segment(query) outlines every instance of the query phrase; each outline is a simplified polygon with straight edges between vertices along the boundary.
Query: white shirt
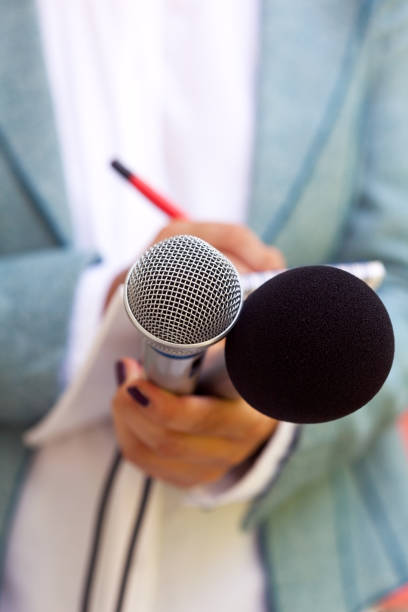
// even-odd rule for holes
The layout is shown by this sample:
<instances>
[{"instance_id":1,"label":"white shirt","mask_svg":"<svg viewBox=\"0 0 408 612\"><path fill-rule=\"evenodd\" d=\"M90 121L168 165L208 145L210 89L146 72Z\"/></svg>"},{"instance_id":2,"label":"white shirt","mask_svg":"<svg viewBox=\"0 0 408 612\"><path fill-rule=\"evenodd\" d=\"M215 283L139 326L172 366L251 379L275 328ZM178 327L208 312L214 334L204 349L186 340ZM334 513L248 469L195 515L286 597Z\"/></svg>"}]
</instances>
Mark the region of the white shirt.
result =
<instances>
[{"instance_id":1,"label":"white shirt","mask_svg":"<svg viewBox=\"0 0 408 612\"><path fill-rule=\"evenodd\" d=\"M81 362L98 326L102 299L115 272L130 264L166 222L162 214L111 171L108 162L116 156L177 203L194 219L239 222L246 219L254 116L257 51L258 5L252 0L198 1L188 0L73 0L69 1L37 0L47 65L55 107L76 242L81 247L95 249L103 256L104 264L83 274L76 296L65 376L69 382ZM253 612L263 610L263 577L252 534L241 531L238 526L247 508L247 500L262 489L291 441L293 428L281 425L274 440L247 479L217 495L202 487L188 496L157 482L129 581L124 611L153 612L215 611ZM61 442L46 444L38 451L15 517L6 566L6 581L0 601L0 612L63 612L78 609L100 487L113 454L114 436L110 422L89 430L80 431ZM100 612L113 610L125 551L142 483L142 473L127 463L121 468L108 513L91 608Z\"/></svg>"}]
</instances>

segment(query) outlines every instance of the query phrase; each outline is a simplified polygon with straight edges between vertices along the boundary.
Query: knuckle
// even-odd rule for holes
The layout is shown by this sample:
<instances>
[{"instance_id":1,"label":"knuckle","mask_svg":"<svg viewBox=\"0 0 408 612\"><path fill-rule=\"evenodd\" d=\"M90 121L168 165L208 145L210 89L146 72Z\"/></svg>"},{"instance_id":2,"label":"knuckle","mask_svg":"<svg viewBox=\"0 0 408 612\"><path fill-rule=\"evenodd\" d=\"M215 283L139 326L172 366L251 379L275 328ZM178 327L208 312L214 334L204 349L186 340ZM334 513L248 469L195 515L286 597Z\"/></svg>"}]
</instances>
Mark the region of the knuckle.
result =
<instances>
[{"instance_id":1,"label":"knuckle","mask_svg":"<svg viewBox=\"0 0 408 612\"><path fill-rule=\"evenodd\" d=\"M228 453L228 457L219 458L213 462L212 461L212 466L214 470L218 470L221 473L226 473L231 467L237 463L236 458L237 455L231 454L233 453Z\"/></svg>"},{"instance_id":2,"label":"knuckle","mask_svg":"<svg viewBox=\"0 0 408 612\"><path fill-rule=\"evenodd\" d=\"M210 484L219 480L224 476L227 470L218 468L216 469L209 470L201 476L200 481L196 484Z\"/></svg>"},{"instance_id":3,"label":"knuckle","mask_svg":"<svg viewBox=\"0 0 408 612\"><path fill-rule=\"evenodd\" d=\"M179 406L180 414L184 417L183 421L186 429L191 434L199 434L206 430L211 429L216 425L218 413L214 411L212 406L207 400L203 401L203 398L198 396L181 397Z\"/></svg>"},{"instance_id":4,"label":"knuckle","mask_svg":"<svg viewBox=\"0 0 408 612\"><path fill-rule=\"evenodd\" d=\"M166 457L171 458L179 458L182 454L179 442L173 437L163 432L158 438L155 445L155 449L158 455Z\"/></svg>"},{"instance_id":5,"label":"knuckle","mask_svg":"<svg viewBox=\"0 0 408 612\"><path fill-rule=\"evenodd\" d=\"M165 407L164 422L170 429L177 429L181 427L183 431L190 434L199 433L202 428L202 424L206 414L205 408L198 404L195 396L179 396Z\"/></svg>"},{"instance_id":6,"label":"knuckle","mask_svg":"<svg viewBox=\"0 0 408 612\"><path fill-rule=\"evenodd\" d=\"M226 227L229 237L232 242L237 243L247 240L250 234L250 230L242 225L236 224L232 224Z\"/></svg>"},{"instance_id":7,"label":"knuckle","mask_svg":"<svg viewBox=\"0 0 408 612\"><path fill-rule=\"evenodd\" d=\"M254 441L259 441L268 437L269 429L266 423L262 420L257 420L249 426L248 431L248 439Z\"/></svg>"},{"instance_id":8,"label":"knuckle","mask_svg":"<svg viewBox=\"0 0 408 612\"><path fill-rule=\"evenodd\" d=\"M187 489L201 485L209 484L218 480L226 473L227 469L221 468L207 468L203 471L197 474L186 473L184 474L170 474L163 478L162 479L174 486L181 489Z\"/></svg>"},{"instance_id":9,"label":"knuckle","mask_svg":"<svg viewBox=\"0 0 408 612\"><path fill-rule=\"evenodd\" d=\"M165 428L169 426L171 423L172 416L172 412L171 407L168 402L156 401L150 410L154 413L152 415L154 419L160 426Z\"/></svg>"},{"instance_id":10,"label":"knuckle","mask_svg":"<svg viewBox=\"0 0 408 612\"><path fill-rule=\"evenodd\" d=\"M196 484L192 479L188 478L184 478L174 477L174 476L167 479L166 479L170 484L178 488L183 489L188 489L192 487Z\"/></svg>"},{"instance_id":11,"label":"knuckle","mask_svg":"<svg viewBox=\"0 0 408 612\"><path fill-rule=\"evenodd\" d=\"M189 433L192 435L198 435L202 433L204 428L204 420L202 419L194 419L196 420L191 420L189 424Z\"/></svg>"},{"instance_id":12,"label":"knuckle","mask_svg":"<svg viewBox=\"0 0 408 612\"><path fill-rule=\"evenodd\" d=\"M237 445L236 449L235 449L229 454L228 463L227 469L228 469L242 462L245 458L248 452L248 450L247 445L243 446L244 445Z\"/></svg>"},{"instance_id":13,"label":"knuckle","mask_svg":"<svg viewBox=\"0 0 408 612\"><path fill-rule=\"evenodd\" d=\"M187 490L193 487L196 483L179 479L169 479L167 482L173 486L179 489L183 490Z\"/></svg>"},{"instance_id":14,"label":"knuckle","mask_svg":"<svg viewBox=\"0 0 408 612\"><path fill-rule=\"evenodd\" d=\"M140 466L141 462L142 455L140 451L140 445L136 440L132 445L128 445L122 446L122 453L125 459L130 462L136 464Z\"/></svg>"},{"instance_id":15,"label":"knuckle","mask_svg":"<svg viewBox=\"0 0 408 612\"><path fill-rule=\"evenodd\" d=\"M154 442L154 449L157 454L161 456L168 456L167 453L168 444L166 440L166 438L164 434L159 434L156 438Z\"/></svg>"}]
</instances>

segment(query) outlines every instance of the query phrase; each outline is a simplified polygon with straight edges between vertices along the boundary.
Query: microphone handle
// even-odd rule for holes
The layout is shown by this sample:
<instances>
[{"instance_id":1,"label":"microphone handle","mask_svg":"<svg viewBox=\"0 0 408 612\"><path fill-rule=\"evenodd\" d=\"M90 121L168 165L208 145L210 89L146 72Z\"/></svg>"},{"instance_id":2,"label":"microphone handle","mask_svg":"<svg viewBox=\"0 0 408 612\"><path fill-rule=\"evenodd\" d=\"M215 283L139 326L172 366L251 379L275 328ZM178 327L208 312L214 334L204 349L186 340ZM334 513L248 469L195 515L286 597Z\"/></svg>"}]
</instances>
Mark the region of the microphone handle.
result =
<instances>
[{"instance_id":1,"label":"microphone handle","mask_svg":"<svg viewBox=\"0 0 408 612\"><path fill-rule=\"evenodd\" d=\"M190 394L195 390L200 372L200 370L205 354L205 350L191 355L180 356L170 355L158 350L146 342L144 354L144 369L148 379L155 383L160 387L172 392L179 394Z\"/></svg>"},{"instance_id":2,"label":"microphone handle","mask_svg":"<svg viewBox=\"0 0 408 612\"><path fill-rule=\"evenodd\" d=\"M224 342L223 345L216 350L207 353L200 375L197 385L196 393L202 395L210 395L227 399L235 399L239 397L239 394L232 383L227 371L225 359Z\"/></svg>"},{"instance_id":3,"label":"microphone handle","mask_svg":"<svg viewBox=\"0 0 408 612\"><path fill-rule=\"evenodd\" d=\"M379 261L369 261L367 262L345 263L334 263L330 265L350 273L364 281L375 291L381 285L386 273L383 263ZM268 280L286 270L282 269L262 272L256 272L247 274L241 276L241 281L244 297L247 297L251 292L255 290Z\"/></svg>"},{"instance_id":4,"label":"microphone handle","mask_svg":"<svg viewBox=\"0 0 408 612\"><path fill-rule=\"evenodd\" d=\"M201 353L181 357L165 354L146 343L144 353L144 369L148 379L164 389L180 395L195 393L203 395L210 395L228 399L235 399L239 396L228 375L225 362L224 343L217 349L209 352L203 349Z\"/></svg>"}]
</instances>

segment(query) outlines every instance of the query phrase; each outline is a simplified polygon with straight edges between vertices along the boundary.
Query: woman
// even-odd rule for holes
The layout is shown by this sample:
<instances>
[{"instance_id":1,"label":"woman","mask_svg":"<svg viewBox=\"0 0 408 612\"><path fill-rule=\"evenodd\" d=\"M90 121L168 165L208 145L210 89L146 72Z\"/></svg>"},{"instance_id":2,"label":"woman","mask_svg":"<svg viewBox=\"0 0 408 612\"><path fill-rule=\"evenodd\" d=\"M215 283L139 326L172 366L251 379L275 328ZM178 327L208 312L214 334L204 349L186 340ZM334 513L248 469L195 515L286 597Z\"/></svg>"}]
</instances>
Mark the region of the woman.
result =
<instances>
[{"instance_id":1,"label":"woman","mask_svg":"<svg viewBox=\"0 0 408 612\"><path fill-rule=\"evenodd\" d=\"M191 218L206 219L206 204L213 200L224 214L211 219L235 223L244 220L262 239L282 252L289 266L343 260L382 259L389 273L380 293L392 319L397 339L395 366L384 388L365 409L337 422L303 428L297 445L277 479L258 490L244 522L250 539L259 541L269 610L361 610L407 579L406 515L408 510L404 459L391 422L406 400L408 323L406 306L408 249L407 178L403 152L407 138L406 84L408 8L405 1L308 3L265 0L258 14L248 3L239 13L234 5L190 10L166 13L159 2L123 9L81 3L56 10L46 2L20 4L18 12L10 0L1 8L2 79L0 108L2 193L2 356L1 461L3 551L13 511L18 508L6 556L2 605L11 610L61 608L61 591L67 610L80 598L97 495L116 440L109 425L89 433L77 432L74 444L81 459L89 454L101 468L92 480L93 461L74 467L72 445L62 459L61 445L36 453L29 470L21 433L50 409L59 391L58 375L63 362L69 378L86 349L77 343L84 333L77 316L70 317L72 300L91 322L98 318L87 308L99 308L113 275L135 255L134 234L140 247L154 237L164 221L152 212L132 213L134 203L115 209L116 223L106 211L117 199L101 168L114 147L188 209ZM49 504L34 496L32 484L40 472L48 479L52 456L72 470L72 487L83 470L90 488L90 504L76 491L79 507L87 511L65 538L83 542L79 557L64 558L76 582L63 581L62 550L40 538L44 562L35 564L21 534L40 533L42 511L60 516L56 498ZM245 561L233 576L251 566L254 574L236 590L223 579L193 582L194 590L172 572L164 590L178 610L196 608L205 583L211 600L254 609L253 596L262 610L260 572L246 539ZM117 438L123 449L140 467L153 471L134 450L137 440L132 419L143 410L143 397L153 405L166 405L165 397L142 380L136 364L126 360L120 388L114 399ZM93 606L114 603L121 572L117 562L100 575ZM52 90L75 236L70 233L52 126L48 80ZM18 571L22 562L40 577L53 566L55 574L41 597L33 583ZM232 567L234 537L244 508L233 503L223 507L235 513L229 551L224 564ZM166 559L165 569L177 569L179 557L169 555L179 524L173 521L173 534L158 559ZM146 576L138 565L129 585L128 606ZM252 454L274 428L270 423L259 436L235 461ZM27 524L27 499L39 502L34 529ZM279 265L279 254L255 243L269 266ZM36 21L39 17L48 74L42 68ZM82 271L94 259L91 250L101 251L106 265ZM127 496L138 472L128 466L123 495ZM265 265L244 259L240 243L233 251L249 268ZM147 610L161 581L145 592ZM163 502L167 511L174 500L174 489L168 489ZM141 395L133 403L125 388L136 387ZM175 483L175 473L160 473L161 478ZM198 234L201 229L193 223L182 228ZM216 558L210 555L203 567L207 572ZM68 358L65 354L69 321L71 325ZM218 224L202 237L212 240ZM221 246L227 251L228 230ZM183 554L178 544L172 554Z\"/></svg>"}]
</instances>

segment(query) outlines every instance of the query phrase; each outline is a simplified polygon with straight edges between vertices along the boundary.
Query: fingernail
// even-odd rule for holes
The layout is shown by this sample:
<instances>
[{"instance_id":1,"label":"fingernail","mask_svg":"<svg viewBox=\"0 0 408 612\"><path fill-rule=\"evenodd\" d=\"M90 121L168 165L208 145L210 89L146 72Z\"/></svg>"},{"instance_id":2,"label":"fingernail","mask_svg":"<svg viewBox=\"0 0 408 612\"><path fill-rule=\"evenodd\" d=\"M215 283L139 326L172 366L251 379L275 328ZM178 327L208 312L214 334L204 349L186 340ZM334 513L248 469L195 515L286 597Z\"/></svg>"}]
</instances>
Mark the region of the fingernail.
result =
<instances>
[{"instance_id":1,"label":"fingernail","mask_svg":"<svg viewBox=\"0 0 408 612\"><path fill-rule=\"evenodd\" d=\"M126 376L126 370L123 361L119 360L115 363L115 371L117 383L119 386L123 384L125 380Z\"/></svg>"},{"instance_id":2,"label":"fingernail","mask_svg":"<svg viewBox=\"0 0 408 612\"><path fill-rule=\"evenodd\" d=\"M143 394L141 392L136 386L132 386L127 388L127 391L131 397L143 406L147 406L149 403L149 399Z\"/></svg>"}]
</instances>

